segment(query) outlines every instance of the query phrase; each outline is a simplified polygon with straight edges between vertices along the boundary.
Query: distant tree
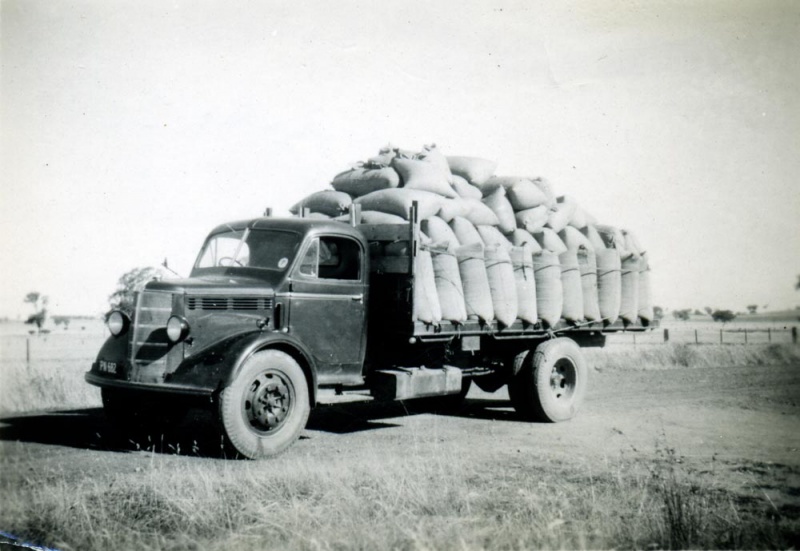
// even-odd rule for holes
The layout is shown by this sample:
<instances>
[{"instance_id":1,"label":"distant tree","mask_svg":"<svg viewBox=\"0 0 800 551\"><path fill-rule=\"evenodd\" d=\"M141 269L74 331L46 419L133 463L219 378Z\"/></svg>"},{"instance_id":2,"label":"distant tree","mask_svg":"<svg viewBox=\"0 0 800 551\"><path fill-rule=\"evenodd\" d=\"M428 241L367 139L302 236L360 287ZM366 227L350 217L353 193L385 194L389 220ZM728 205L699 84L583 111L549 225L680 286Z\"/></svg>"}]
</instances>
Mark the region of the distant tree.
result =
<instances>
[{"instance_id":1,"label":"distant tree","mask_svg":"<svg viewBox=\"0 0 800 551\"><path fill-rule=\"evenodd\" d=\"M673 310L672 314L675 319L682 321L686 321L690 319L692 309L681 309L677 310Z\"/></svg>"},{"instance_id":2,"label":"distant tree","mask_svg":"<svg viewBox=\"0 0 800 551\"><path fill-rule=\"evenodd\" d=\"M664 311L663 307L659 306L654 306L653 313L654 311L654 318L658 320L663 319L664 315Z\"/></svg>"},{"instance_id":3,"label":"distant tree","mask_svg":"<svg viewBox=\"0 0 800 551\"><path fill-rule=\"evenodd\" d=\"M706 306L705 308L704 306L704 310L709 316L712 315L713 309L710 307Z\"/></svg>"},{"instance_id":4,"label":"distant tree","mask_svg":"<svg viewBox=\"0 0 800 551\"><path fill-rule=\"evenodd\" d=\"M713 320L725 323L732 321L737 316L730 310L716 310L711 314Z\"/></svg>"},{"instance_id":5,"label":"distant tree","mask_svg":"<svg viewBox=\"0 0 800 551\"><path fill-rule=\"evenodd\" d=\"M702 313L699 309L695 309L693 313L693 315L703 315L703 311Z\"/></svg>"},{"instance_id":6,"label":"distant tree","mask_svg":"<svg viewBox=\"0 0 800 551\"><path fill-rule=\"evenodd\" d=\"M797 280L795 284L795 290L800 290L800 275L798 275L797 278Z\"/></svg>"},{"instance_id":7,"label":"distant tree","mask_svg":"<svg viewBox=\"0 0 800 551\"><path fill-rule=\"evenodd\" d=\"M141 267L130 270L121 276L117 283L117 290L109 296L109 300L110 310L118 309L130 315L132 314L135 308L135 293L142 290L146 284L160 274L159 269L152 267Z\"/></svg>"},{"instance_id":8,"label":"distant tree","mask_svg":"<svg viewBox=\"0 0 800 551\"><path fill-rule=\"evenodd\" d=\"M35 324L40 332L47 318L47 305L49 300L47 296L43 296L38 292L29 292L24 299L24 302L31 304L35 312L29 316L25 322L27 324Z\"/></svg>"},{"instance_id":9,"label":"distant tree","mask_svg":"<svg viewBox=\"0 0 800 551\"><path fill-rule=\"evenodd\" d=\"M748 305L747 308L749 314L755 314L757 313L758 305Z\"/></svg>"},{"instance_id":10,"label":"distant tree","mask_svg":"<svg viewBox=\"0 0 800 551\"><path fill-rule=\"evenodd\" d=\"M69 317L65 316L53 316L52 319L55 325L57 326L64 325L64 329L67 330L71 321Z\"/></svg>"}]
</instances>

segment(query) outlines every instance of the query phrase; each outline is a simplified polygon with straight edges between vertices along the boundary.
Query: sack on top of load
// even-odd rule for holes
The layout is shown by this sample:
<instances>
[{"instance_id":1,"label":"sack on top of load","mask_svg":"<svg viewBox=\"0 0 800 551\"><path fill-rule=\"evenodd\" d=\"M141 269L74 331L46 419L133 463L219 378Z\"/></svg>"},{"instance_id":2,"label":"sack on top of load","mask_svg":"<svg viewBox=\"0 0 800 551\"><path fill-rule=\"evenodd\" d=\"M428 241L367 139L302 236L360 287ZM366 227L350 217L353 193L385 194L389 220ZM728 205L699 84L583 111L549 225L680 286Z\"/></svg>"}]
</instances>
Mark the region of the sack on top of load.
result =
<instances>
[{"instance_id":1,"label":"sack on top of load","mask_svg":"<svg viewBox=\"0 0 800 551\"><path fill-rule=\"evenodd\" d=\"M419 272L422 281L416 297L425 303L416 307L416 320L437 324L441 321L460 323L469 318L499 322L501 327L511 325L514 317L526 323L542 322L549 327L564 319L571 323L602 321L607 325L621 318L627 324L639 319L646 323L653 319L649 280L649 268L644 249L631 232L599 223L570 196L557 196L551 183L544 178L496 175L497 162L477 157L445 155L433 143L416 152L387 145L371 157L334 177L329 190L316 192L292 207L291 213L348 221L348 213L353 203L362 205L362 222L375 225L406 222L413 202L418 202L418 214L433 243L426 244Z\"/></svg>"}]
</instances>

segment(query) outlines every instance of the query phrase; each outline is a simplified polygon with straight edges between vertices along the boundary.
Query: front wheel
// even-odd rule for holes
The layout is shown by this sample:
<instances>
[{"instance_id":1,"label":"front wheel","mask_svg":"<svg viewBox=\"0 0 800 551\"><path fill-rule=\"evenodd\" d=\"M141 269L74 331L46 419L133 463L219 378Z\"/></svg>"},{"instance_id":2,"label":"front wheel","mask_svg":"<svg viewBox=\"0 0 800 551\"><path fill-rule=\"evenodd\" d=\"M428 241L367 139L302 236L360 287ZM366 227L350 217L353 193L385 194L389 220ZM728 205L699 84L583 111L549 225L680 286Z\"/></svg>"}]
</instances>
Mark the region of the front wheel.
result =
<instances>
[{"instance_id":1,"label":"front wheel","mask_svg":"<svg viewBox=\"0 0 800 551\"><path fill-rule=\"evenodd\" d=\"M254 354L247 359L241 371L232 384L223 390L220 397L220 418L227 440L239 454L250 459L263 458L275 455L283 451L299 437L307 422L310 411L309 391L305 376L299 364L289 355L277 350L266 350Z\"/></svg>"},{"instance_id":2,"label":"front wheel","mask_svg":"<svg viewBox=\"0 0 800 551\"><path fill-rule=\"evenodd\" d=\"M518 371L509 384L509 395L516 411L525 418L536 421L553 422L565 421L575 416L585 396L588 385L588 370L586 361L577 343L569 338L556 338L540 344L532 354L530 350L523 353L516 359L520 363Z\"/></svg>"}]
</instances>

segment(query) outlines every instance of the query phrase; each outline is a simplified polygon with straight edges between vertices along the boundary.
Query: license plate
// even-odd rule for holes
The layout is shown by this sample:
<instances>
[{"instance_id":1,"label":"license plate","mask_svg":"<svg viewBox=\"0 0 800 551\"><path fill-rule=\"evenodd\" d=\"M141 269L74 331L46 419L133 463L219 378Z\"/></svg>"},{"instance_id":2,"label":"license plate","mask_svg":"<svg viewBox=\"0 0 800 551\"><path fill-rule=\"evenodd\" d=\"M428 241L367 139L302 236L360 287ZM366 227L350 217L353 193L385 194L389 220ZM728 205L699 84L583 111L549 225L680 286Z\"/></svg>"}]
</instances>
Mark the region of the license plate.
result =
<instances>
[{"instance_id":1,"label":"license plate","mask_svg":"<svg viewBox=\"0 0 800 551\"><path fill-rule=\"evenodd\" d=\"M117 366L116 362L111 362L100 359L98 368L100 372L103 372L111 374L117 374Z\"/></svg>"}]
</instances>

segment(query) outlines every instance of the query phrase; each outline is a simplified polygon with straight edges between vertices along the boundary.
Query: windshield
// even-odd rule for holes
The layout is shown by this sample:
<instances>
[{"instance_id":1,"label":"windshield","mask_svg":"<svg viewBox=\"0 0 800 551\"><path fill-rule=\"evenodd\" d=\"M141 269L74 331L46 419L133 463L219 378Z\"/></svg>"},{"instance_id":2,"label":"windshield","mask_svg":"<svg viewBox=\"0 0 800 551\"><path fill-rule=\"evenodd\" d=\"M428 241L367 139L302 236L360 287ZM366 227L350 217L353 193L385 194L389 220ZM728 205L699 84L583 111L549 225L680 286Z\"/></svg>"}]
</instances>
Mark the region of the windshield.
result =
<instances>
[{"instance_id":1,"label":"windshield","mask_svg":"<svg viewBox=\"0 0 800 551\"><path fill-rule=\"evenodd\" d=\"M194 267L193 273L216 273L225 272L224 268L250 268L283 272L288 268L295 256L300 243L300 234L288 231L249 229L225 232L213 235L205 244Z\"/></svg>"}]
</instances>

